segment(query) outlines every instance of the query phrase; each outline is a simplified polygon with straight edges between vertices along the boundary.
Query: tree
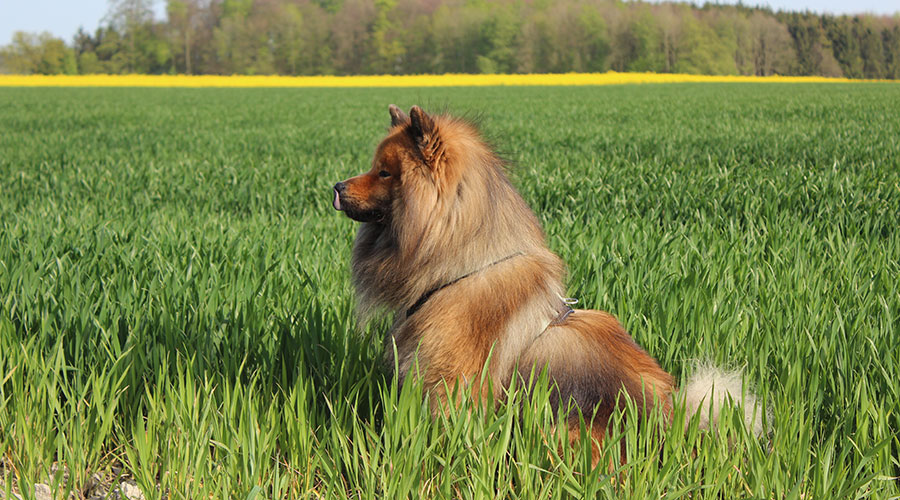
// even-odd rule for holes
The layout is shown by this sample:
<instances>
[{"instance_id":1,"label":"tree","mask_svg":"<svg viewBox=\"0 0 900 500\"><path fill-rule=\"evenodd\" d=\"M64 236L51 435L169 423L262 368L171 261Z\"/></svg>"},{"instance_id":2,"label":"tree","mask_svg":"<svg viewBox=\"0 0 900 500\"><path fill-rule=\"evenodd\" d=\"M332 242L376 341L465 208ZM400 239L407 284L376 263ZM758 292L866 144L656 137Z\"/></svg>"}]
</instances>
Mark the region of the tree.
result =
<instances>
[{"instance_id":1,"label":"tree","mask_svg":"<svg viewBox=\"0 0 900 500\"><path fill-rule=\"evenodd\" d=\"M752 61L754 70L753 74L760 76L767 76L775 74L785 75L791 73L792 68L797 65L797 59L793 41L787 27L772 16L756 10L749 19L752 42Z\"/></svg>"},{"instance_id":2,"label":"tree","mask_svg":"<svg viewBox=\"0 0 900 500\"><path fill-rule=\"evenodd\" d=\"M66 45L64 41L46 32L37 35L20 31L16 31L13 36L11 44L0 49L0 60L7 71L20 74L72 74L77 73L77 65L74 51Z\"/></svg>"},{"instance_id":3,"label":"tree","mask_svg":"<svg viewBox=\"0 0 900 500\"><path fill-rule=\"evenodd\" d=\"M608 57L610 50L606 23L600 12L593 6L577 0L569 4L559 5L540 13L540 17L534 18L537 37L530 42L534 44L534 52L540 55L540 71L547 71L557 73L570 71L583 72L605 71L608 66ZM518 59L518 54L522 52L521 37L517 35L512 47L514 52L511 57ZM516 33L524 32L516 22Z\"/></svg>"},{"instance_id":4,"label":"tree","mask_svg":"<svg viewBox=\"0 0 900 500\"><path fill-rule=\"evenodd\" d=\"M40 57L40 51L38 39L36 35L17 30L13 35L11 44L0 49L0 61L2 61L4 70L16 74L28 74L35 73Z\"/></svg>"},{"instance_id":5,"label":"tree","mask_svg":"<svg viewBox=\"0 0 900 500\"><path fill-rule=\"evenodd\" d=\"M683 35L678 46L678 58L673 69L677 72L703 74L732 74L737 73L733 57L733 50L726 41L721 37L708 25L697 19L693 15L689 15L684 18Z\"/></svg>"},{"instance_id":6,"label":"tree","mask_svg":"<svg viewBox=\"0 0 900 500\"><path fill-rule=\"evenodd\" d=\"M195 38L194 34L197 29L201 12L204 8L200 0L168 0L166 8L169 26L177 46L181 50L175 50L171 52L182 52L184 61L184 73L193 74L192 63L192 47ZM175 59L173 57L173 66Z\"/></svg>"},{"instance_id":7,"label":"tree","mask_svg":"<svg viewBox=\"0 0 900 500\"><path fill-rule=\"evenodd\" d=\"M434 72L433 68L437 53L432 26L435 11L438 7L438 3L428 0L399 0L396 8L392 10L391 16L396 41L404 49L403 53L395 63L397 70L402 73L427 73Z\"/></svg>"},{"instance_id":8,"label":"tree","mask_svg":"<svg viewBox=\"0 0 900 500\"><path fill-rule=\"evenodd\" d=\"M804 75L818 75L834 77L843 76L843 71L833 54L830 42L825 35L821 20L817 17L809 13L798 14L793 12L787 19L787 26L795 45L797 62L795 74Z\"/></svg>"},{"instance_id":9,"label":"tree","mask_svg":"<svg viewBox=\"0 0 900 500\"><path fill-rule=\"evenodd\" d=\"M862 56L860 50L857 21L852 21L846 16L836 18L831 16L823 16L822 23L826 35L831 45L833 55L840 65L844 75L851 78L861 78L864 70Z\"/></svg>"},{"instance_id":10,"label":"tree","mask_svg":"<svg viewBox=\"0 0 900 500\"><path fill-rule=\"evenodd\" d=\"M220 5L220 12L218 23L213 32L213 43L215 48L218 71L225 74L257 74L254 61L260 49L256 43L260 34L253 31L250 26L250 16L253 5L252 0L224 0Z\"/></svg>"},{"instance_id":11,"label":"tree","mask_svg":"<svg viewBox=\"0 0 900 500\"><path fill-rule=\"evenodd\" d=\"M106 28L98 28L95 35L96 45L96 55L103 68L103 73L113 74L124 73L128 68L127 54L122 48L125 42L118 31L110 26Z\"/></svg>"},{"instance_id":12,"label":"tree","mask_svg":"<svg viewBox=\"0 0 900 500\"><path fill-rule=\"evenodd\" d=\"M373 19L371 36L372 44L372 54L370 58L370 69L371 73L386 74L395 73L399 69L397 65L401 61L405 51L396 35L393 23L390 16L397 5L396 0L374 0L375 14Z\"/></svg>"},{"instance_id":13,"label":"tree","mask_svg":"<svg viewBox=\"0 0 900 500\"><path fill-rule=\"evenodd\" d=\"M320 6L314 3L307 3L299 5L302 17L305 21L305 28L301 32L303 50L300 51L302 72L306 74L333 74L335 69L332 46L330 42L330 20L329 13Z\"/></svg>"},{"instance_id":14,"label":"tree","mask_svg":"<svg viewBox=\"0 0 900 500\"><path fill-rule=\"evenodd\" d=\"M376 12L374 4L365 0L347 0L336 13L331 24L331 35L334 45L334 60L336 69L341 73L352 74L364 73L367 65L368 48L372 46L370 27L374 24Z\"/></svg>"},{"instance_id":15,"label":"tree","mask_svg":"<svg viewBox=\"0 0 900 500\"><path fill-rule=\"evenodd\" d=\"M275 40L275 51L276 67L280 73L285 73L293 75L300 74L301 55L305 48L303 44L302 35L304 26L303 15L296 4L286 3L279 6L278 18L274 28Z\"/></svg>"},{"instance_id":16,"label":"tree","mask_svg":"<svg viewBox=\"0 0 900 500\"><path fill-rule=\"evenodd\" d=\"M500 4L487 7L480 7L485 11L479 28L480 34L477 38L480 47L476 54L476 61L480 73L507 73L515 70L515 41L520 30L519 20L509 5Z\"/></svg>"},{"instance_id":17,"label":"tree","mask_svg":"<svg viewBox=\"0 0 900 500\"><path fill-rule=\"evenodd\" d=\"M110 73L267 74L325 74L422 73L638 71L769 75L788 74L885 78L900 78L900 17L818 15L810 13L773 13L770 9L707 2L700 8L688 2L600 0L165 0L166 20L154 21L151 7L156 0L109 0L109 11L102 24L93 34L80 30L69 45L23 33L0 51L1 71Z\"/></svg>"},{"instance_id":18,"label":"tree","mask_svg":"<svg viewBox=\"0 0 900 500\"><path fill-rule=\"evenodd\" d=\"M732 75L738 73L736 60L738 28L733 17L727 14L732 12L731 8L704 9L699 12L698 20L711 29L711 34L718 40L711 51L712 57L712 74Z\"/></svg>"},{"instance_id":19,"label":"tree","mask_svg":"<svg viewBox=\"0 0 900 500\"><path fill-rule=\"evenodd\" d=\"M615 42L618 48L613 67L618 71L665 71L665 65L664 57L660 48L662 44L662 33L657 21L648 10L643 9L638 12L629 12L631 18L626 21L616 36Z\"/></svg>"},{"instance_id":20,"label":"tree","mask_svg":"<svg viewBox=\"0 0 900 500\"><path fill-rule=\"evenodd\" d=\"M139 51L145 43L149 37L149 28L153 21L152 0L109 0L109 8L106 18L110 26L114 28L120 33L124 33L126 43L124 47L126 64L126 71L131 72L147 72L149 68L140 59Z\"/></svg>"},{"instance_id":21,"label":"tree","mask_svg":"<svg viewBox=\"0 0 900 500\"><path fill-rule=\"evenodd\" d=\"M665 4L660 6L653 12L659 23L661 34L661 45L660 49L662 53L663 66L662 70L669 73L673 71L679 56L678 51L683 33L683 17L690 14L690 8L685 5L679 6L672 4Z\"/></svg>"},{"instance_id":22,"label":"tree","mask_svg":"<svg viewBox=\"0 0 900 500\"><path fill-rule=\"evenodd\" d=\"M432 22L433 38L437 53L432 66L435 72L442 73L446 72L469 73L480 72L477 64L478 56L485 56L487 51L483 27L487 21L488 16L484 7L451 0L440 5L434 12Z\"/></svg>"},{"instance_id":23,"label":"tree","mask_svg":"<svg viewBox=\"0 0 900 500\"><path fill-rule=\"evenodd\" d=\"M106 72L96 53L92 51L81 53L78 57L78 69L80 74L102 74Z\"/></svg>"},{"instance_id":24,"label":"tree","mask_svg":"<svg viewBox=\"0 0 900 500\"><path fill-rule=\"evenodd\" d=\"M885 50L885 78L900 79L900 25L897 25L892 28L885 28L882 32L882 39Z\"/></svg>"},{"instance_id":25,"label":"tree","mask_svg":"<svg viewBox=\"0 0 900 500\"><path fill-rule=\"evenodd\" d=\"M756 40L753 31L753 25L750 19L752 14L736 9L729 9L723 16L723 22L728 22L734 38L734 63L738 74L743 75L755 75L754 54L754 49Z\"/></svg>"},{"instance_id":26,"label":"tree","mask_svg":"<svg viewBox=\"0 0 900 500\"><path fill-rule=\"evenodd\" d=\"M860 55L862 62L862 76L871 79L879 79L884 77L886 68L885 53L881 35L875 31L868 19L864 18L854 18L854 31L859 40L860 50Z\"/></svg>"}]
</instances>

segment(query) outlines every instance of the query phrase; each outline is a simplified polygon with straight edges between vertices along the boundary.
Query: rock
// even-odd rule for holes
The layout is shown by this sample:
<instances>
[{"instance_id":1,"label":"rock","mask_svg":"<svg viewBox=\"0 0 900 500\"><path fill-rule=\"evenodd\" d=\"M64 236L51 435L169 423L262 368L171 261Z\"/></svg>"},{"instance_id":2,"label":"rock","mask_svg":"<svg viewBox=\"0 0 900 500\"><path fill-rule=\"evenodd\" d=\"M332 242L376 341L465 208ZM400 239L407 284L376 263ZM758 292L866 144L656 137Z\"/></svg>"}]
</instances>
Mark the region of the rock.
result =
<instances>
[{"instance_id":1,"label":"rock","mask_svg":"<svg viewBox=\"0 0 900 500\"><path fill-rule=\"evenodd\" d=\"M129 480L121 482L118 487L118 491L122 499L133 500L145 500L143 493L134 481Z\"/></svg>"},{"instance_id":2,"label":"rock","mask_svg":"<svg viewBox=\"0 0 900 500\"><path fill-rule=\"evenodd\" d=\"M56 495L54 495L50 486L43 483L38 483L34 485L34 496L35 500L53 500L61 498L66 498L70 500L74 500L81 498L76 491L70 491L66 497L62 496L65 490L62 488L58 489ZM15 495L15 498L20 498L20 495ZM0 498L2 498L1 494Z\"/></svg>"},{"instance_id":3,"label":"rock","mask_svg":"<svg viewBox=\"0 0 900 500\"><path fill-rule=\"evenodd\" d=\"M34 488L35 496L35 500L53 500L52 492L49 486L45 484L35 484Z\"/></svg>"}]
</instances>

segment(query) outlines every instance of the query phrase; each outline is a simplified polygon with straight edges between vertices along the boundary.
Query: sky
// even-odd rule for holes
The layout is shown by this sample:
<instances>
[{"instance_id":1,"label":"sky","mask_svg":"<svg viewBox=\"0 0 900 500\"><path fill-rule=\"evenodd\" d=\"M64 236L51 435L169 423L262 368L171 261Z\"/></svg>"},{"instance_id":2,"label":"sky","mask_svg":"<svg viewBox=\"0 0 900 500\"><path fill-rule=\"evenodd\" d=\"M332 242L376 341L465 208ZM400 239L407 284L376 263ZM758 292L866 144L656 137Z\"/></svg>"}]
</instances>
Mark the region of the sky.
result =
<instances>
[{"instance_id":1,"label":"sky","mask_svg":"<svg viewBox=\"0 0 900 500\"><path fill-rule=\"evenodd\" d=\"M109 0L0 0L0 46L10 42L15 31L41 32L46 31L70 43L79 26L91 33L98 27L109 9ZM154 5L157 19L165 19L165 0L156 0Z\"/></svg>"},{"instance_id":2,"label":"sky","mask_svg":"<svg viewBox=\"0 0 900 500\"><path fill-rule=\"evenodd\" d=\"M69 43L79 27L83 27L91 33L99 26L108 9L109 0L0 0L0 46L10 42L15 31L41 32L47 31ZM776 10L811 11L820 13L845 14L861 13L892 14L900 12L900 1L892 0L743 0L743 4L768 6ZM156 0L155 5L156 18L161 19L165 18L165 0ZM736 3L737 0L718 0L722 3Z\"/></svg>"}]
</instances>

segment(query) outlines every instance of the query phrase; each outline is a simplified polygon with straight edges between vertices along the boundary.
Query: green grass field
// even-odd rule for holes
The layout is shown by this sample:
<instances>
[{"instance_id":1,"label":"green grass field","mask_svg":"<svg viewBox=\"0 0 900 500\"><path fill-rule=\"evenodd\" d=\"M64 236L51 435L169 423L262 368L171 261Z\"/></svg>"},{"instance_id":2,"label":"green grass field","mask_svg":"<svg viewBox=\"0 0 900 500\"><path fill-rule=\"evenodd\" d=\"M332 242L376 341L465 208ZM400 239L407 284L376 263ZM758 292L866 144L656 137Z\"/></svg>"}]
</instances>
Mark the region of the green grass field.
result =
<instances>
[{"instance_id":1,"label":"green grass field","mask_svg":"<svg viewBox=\"0 0 900 500\"><path fill-rule=\"evenodd\" d=\"M0 492L32 495L34 483L47 483L60 496L85 490L93 473L134 478L149 498L692 498L898 498L900 463L900 86L891 84L681 84L571 88L383 89L378 90L0 89ZM769 435L757 440L741 429L739 415L726 412L718 435L677 424L662 435L632 418L612 432L626 447L607 446L605 465L627 453L627 465L590 470L589 447L559 447L565 437L551 432L554 415L539 394L486 410L466 408L433 420L413 383L399 389L379 361L387 318L361 332L356 328L348 264L355 224L331 208L331 185L369 167L372 150L387 129L389 103L478 117L485 133L513 164L512 179L543 222L550 245L569 265L568 293L586 307L605 309L618 316L639 343L682 383L696 358L740 368L772 409Z\"/></svg>"}]
</instances>

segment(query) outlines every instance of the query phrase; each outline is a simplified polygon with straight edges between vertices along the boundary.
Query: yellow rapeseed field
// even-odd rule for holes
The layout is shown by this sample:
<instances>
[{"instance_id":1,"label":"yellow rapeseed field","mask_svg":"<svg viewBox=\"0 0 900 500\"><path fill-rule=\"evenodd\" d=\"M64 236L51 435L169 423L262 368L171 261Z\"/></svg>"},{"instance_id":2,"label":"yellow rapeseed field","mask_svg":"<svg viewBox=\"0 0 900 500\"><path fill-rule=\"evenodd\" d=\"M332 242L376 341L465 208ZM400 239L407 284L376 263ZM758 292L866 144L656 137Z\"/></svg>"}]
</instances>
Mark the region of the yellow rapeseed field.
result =
<instances>
[{"instance_id":1,"label":"yellow rapeseed field","mask_svg":"<svg viewBox=\"0 0 900 500\"><path fill-rule=\"evenodd\" d=\"M746 76L712 76L706 75L608 72L604 73L531 74L496 74L480 75L458 74L433 75L325 76L235 76L143 75L0 75L0 86L59 87L422 87L467 86L571 86L649 83L708 82L857 82L862 81L842 78L779 76L766 77Z\"/></svg>"}]
</instances>

